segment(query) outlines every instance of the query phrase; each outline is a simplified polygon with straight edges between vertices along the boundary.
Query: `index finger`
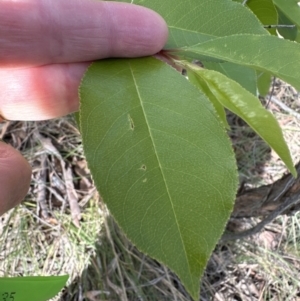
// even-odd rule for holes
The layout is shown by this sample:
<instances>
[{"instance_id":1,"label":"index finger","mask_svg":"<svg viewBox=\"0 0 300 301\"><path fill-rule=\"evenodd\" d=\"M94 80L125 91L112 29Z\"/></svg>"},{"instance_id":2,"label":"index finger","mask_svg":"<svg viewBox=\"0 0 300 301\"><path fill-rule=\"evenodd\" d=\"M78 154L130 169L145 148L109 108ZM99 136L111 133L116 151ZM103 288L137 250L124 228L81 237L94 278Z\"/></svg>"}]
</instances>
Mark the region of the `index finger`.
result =
<instances>
[{"instance_id":1,"label":"index finger","mask_svg":"<svg viewBox=\"0 0 300 301\"><path fill-rule=\"evenodd\" d=\"M130 57L150 55L156 53L163 47L167 37L167 27L163 19L156 13L146 8L125 3L90 0L1 0L0 5L0 66L5 67L52 64L57 63L65 63L89 61L109 57Z\"/></svg>"}]
</instances>

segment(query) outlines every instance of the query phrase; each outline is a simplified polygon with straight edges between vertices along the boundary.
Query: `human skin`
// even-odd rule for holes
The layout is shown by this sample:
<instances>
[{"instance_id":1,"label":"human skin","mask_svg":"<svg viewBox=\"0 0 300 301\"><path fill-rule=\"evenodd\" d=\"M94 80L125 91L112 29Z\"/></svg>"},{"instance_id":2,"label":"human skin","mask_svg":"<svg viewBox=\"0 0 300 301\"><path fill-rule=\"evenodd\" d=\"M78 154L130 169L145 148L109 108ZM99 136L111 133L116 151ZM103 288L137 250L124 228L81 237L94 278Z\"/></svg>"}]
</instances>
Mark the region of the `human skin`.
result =
<instances>
[{"instance_id":1,"label":"human skin","mask_svg":"<svg viewBox=\"0 0 300 301\"><path fill-rule=\"evenodd\" d=\"M156 13L146 8L124 3L89 0L0 0L0 115L6 120L42 120L60 117L78 110L79 103L78 96L78 86L84 73L91 61L112 57L137 57L155 54L164 46L168 33L167 27L164 20ZM18 204L27 193L31 177L31 169L29 165L20 153L7 144L0 142L0 215Z\"/></svg>"}]
</instances>

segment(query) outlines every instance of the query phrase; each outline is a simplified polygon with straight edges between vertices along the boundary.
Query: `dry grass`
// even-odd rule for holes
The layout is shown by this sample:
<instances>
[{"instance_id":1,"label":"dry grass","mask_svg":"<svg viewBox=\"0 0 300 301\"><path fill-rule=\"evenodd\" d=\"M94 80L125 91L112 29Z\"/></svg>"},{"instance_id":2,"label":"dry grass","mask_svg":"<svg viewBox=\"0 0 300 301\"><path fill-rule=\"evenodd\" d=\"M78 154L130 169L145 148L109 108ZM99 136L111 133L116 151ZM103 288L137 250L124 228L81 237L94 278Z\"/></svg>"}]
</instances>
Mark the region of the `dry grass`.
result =
<instances>
[{"instance_id":1,"label":"dry grass","mask_svg":"<svg viewBox=\"0 0 300 301\"><path fill-rule=\"evenodd\" d=\"M176 276L159 263L140 253L126 238L115 224L99 198L91 180L82 151L80 136L71 117L45 122L8 122L0 125L0 137L21 151L33 167L33 176L29 194L22 204L0 218L0 276L70 274L70 279L68 285L55 300L65 301L78 300L94 301L107 300L135 301L146 300L170 300L186 301L191 300ZM218 245L210 260L201 284L201 300L227 301L270 300L300 300L300 284L298 278L300 267L300 213L290 217L281 216L254 237L243 240ZM248 187L255 187L273 182L286 172L286 168L274 153L245 124L235 117L230 117L232 126L232 139L238 160L241 181ZM299 162L300 134L300 120L270 101L269 106L283 128L295 162ZM275 81L274 96L296 111L299 106L298 93L289 86L281 82ZM258 219L250 219L242 222L249 225L257 223Z\"/></svg>"}]
</instances>

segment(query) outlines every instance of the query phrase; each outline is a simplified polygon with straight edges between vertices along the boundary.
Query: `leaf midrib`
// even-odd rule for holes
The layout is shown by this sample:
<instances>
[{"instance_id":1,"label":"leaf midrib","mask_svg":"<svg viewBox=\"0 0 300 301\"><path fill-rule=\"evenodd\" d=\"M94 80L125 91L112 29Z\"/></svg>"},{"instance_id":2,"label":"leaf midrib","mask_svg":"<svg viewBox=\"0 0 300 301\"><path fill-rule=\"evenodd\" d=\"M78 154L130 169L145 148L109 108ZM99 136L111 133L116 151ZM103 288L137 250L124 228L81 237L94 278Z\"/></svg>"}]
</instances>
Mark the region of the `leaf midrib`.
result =
<instances>
[{"instance_id":1,"label":"leaf midrib","mask_svg":"<svg viewBox=\"0 0 300 301\"><path fill-rule=\"evenodd\" d=\"M136 91L143 113L144 117L152 144L155 152L155 156L159 166L159 169L161 173L163 178L164 184L166 188L168 196L175 219L177 228L180 236L180 238L183 248L185 255L185 257L187 264L189 272L189 275L194 292L195 291L194 287L194 283L191 276L191 272L186 250L182 235L181 236L180 225L179 227L177 216L173 205L172 198L170 194L165 176L163 170L160 160L157 154L156 146L154 141L149 123L146 114L143 104L142 98L135 78L133 69L132 68L130 62L129 64L129 68L132 76Z\"/></svg>"}]
</instances>

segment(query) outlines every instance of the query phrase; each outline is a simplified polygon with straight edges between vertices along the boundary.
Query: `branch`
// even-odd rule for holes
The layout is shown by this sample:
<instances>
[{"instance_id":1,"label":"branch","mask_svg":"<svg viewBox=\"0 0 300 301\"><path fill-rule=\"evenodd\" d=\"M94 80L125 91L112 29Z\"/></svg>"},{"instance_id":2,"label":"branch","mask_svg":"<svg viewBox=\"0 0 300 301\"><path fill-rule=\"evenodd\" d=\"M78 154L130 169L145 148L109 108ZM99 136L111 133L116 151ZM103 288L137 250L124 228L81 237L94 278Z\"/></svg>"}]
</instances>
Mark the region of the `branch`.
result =
<instances>
[{"instance_id":1,"label":"branch","mask_svg":"<svg viewBox=\"0 0 300 301\"><path fill-rule=\"evenodd\" d=\"M275 97L270 97L269 100L277 105L282 109L290 114L294 116L298 119L300 119L300 114L296 112L292 109L287 106Z\"/></svg>"},{"instance_id":2,"label":"branch","mask_svg":"<svg viewBox=\"0 0 300 301\"><path fill-rule=\"evenodd\" d=\"M300 197L300 162L296 165L296 169L299 176L295 179L290 173L286 175L277 181L269 185L265 185L258 188L253 189L243 192L239 193L237 197L232 215L232 217L237 218L247 218L252 217L267 216L274 211L275 211L288 199L295 195L296 196ZM290 214L300 209L300 205L296 203L295 207L287 209L283 214Z\"/></svg>"},{"instance_id":3,"label":"branch","mask_svg":"<svg viewBox=\"0 0 300 301\"><path fill-rule=\"evenodd\" d=\"M290 173L279 180L270 185L267 185L241 193L237 197L232 217L235 218L243 218L256 217L260 216L265 218L254 227L245 231L239 232L225 232L220 241L225 242L231 240L240 239L250 235L253 235L259 232L269 223L281 214L292 214L296 211L300 210L300 176L295 179ZM296 171L300 174L300 161L296 166Z\"/></svg>"},{"instance_id":4,"label":"branch","mask_svg":"<svg viewBox=\"0 0 300 301\"><path fill-rule=\"evenodd\" d=\"M294 195L293 197L287 198L285 202L281 205L274 211L273 212L254 227L249 229L248 230L236 233L225 233L222 237L220 241L225 242L230 240L234 240L243 238L247 236L253 235L261 231L265 226L271 222L277 217L287 211L295 205L299 203L300 203L300 199L299 195Z\"/></svg>"}]
</instances>

